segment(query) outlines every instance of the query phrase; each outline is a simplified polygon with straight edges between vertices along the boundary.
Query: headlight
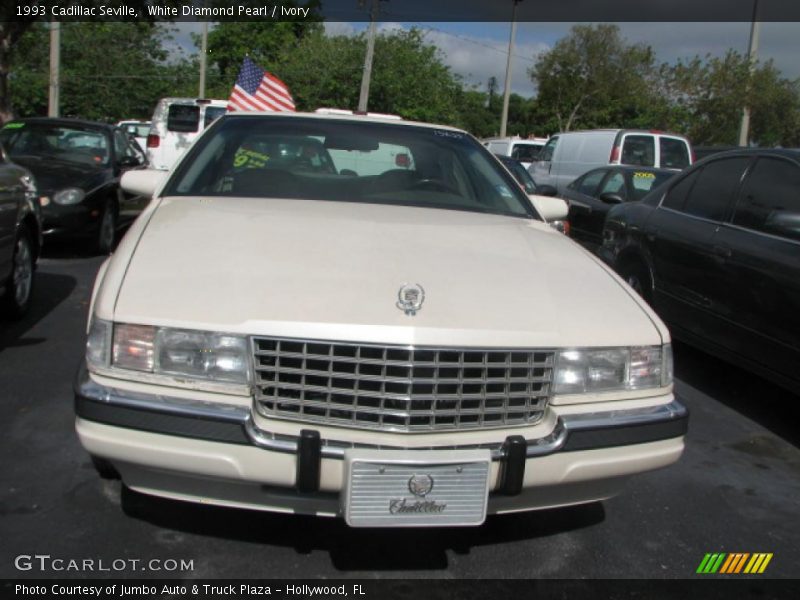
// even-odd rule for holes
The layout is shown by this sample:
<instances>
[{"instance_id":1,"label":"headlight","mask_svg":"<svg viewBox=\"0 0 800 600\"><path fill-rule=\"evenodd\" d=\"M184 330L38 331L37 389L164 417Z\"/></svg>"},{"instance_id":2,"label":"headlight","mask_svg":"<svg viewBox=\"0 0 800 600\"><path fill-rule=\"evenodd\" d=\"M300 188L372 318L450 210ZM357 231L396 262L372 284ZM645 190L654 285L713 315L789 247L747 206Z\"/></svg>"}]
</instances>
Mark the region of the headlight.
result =
<instances>
[{"instance_id":1,"label":"headlight","mask_svg":"<svg viewBox=\"0 0 800 600\"><path fill-rule=\"evenodd\" d=\"M113 329L113 339L110 365L114 367L162 375L184 377L214 382L247 384L249 377L249 355L246 337L208 332L126 324L116 324ZM90 351L87 346L87 362Z\"/></svg>"},{"instance_id":2,"label":"headlight","mask_svg":"<svg viewBox=\"0 0 800 600\"><path fill-rule=\"evenodd\" d=\"M248 363L247 342L243 337L195 331L165 329L158 329L156 337L156 368L160 373L177 375L235 383L247 383Z\"/></svg>"},{"instance_id":3,"label":"headlight","mask_svg":"<svg viewBox=\"0 0 800 600\"><path fill-rule=\"evenodd\" d=\"M82 201L85 196L85 192L79 188L68 188L57 191L53 196L53 201L58 204L65 205L73 205Z\"/></svg>"},{"instance_id":4,"label":"headlight","mask_svg":"<svg viewBox=\"0 0 800 600\"><path fill-rule=\"evenodd\" d=\"M570 349L557 352L554 394L569 394L632 390L668 386L672 381L672 347L668 344L663 346Z\"/></svg>"}]
</instances>

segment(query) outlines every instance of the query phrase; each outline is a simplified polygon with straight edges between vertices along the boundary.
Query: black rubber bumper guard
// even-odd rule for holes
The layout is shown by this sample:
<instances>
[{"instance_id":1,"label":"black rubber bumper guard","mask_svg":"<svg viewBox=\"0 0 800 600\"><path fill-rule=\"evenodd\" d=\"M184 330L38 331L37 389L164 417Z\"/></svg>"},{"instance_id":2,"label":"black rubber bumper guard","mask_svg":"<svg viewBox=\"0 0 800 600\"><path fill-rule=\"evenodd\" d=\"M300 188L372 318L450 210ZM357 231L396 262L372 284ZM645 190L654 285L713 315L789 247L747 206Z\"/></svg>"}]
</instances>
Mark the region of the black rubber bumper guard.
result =
<instances>
[{"instance_id":1,"label":"black rubber bumper guard","mask_svg":"<svg viewBox=\"0 0 800 600\"><path fill-rule=\"evenodd\" d=\"M220 405L139 394L102 386L94 382L83 367L75 380L75 412L79 418L103 424L159 434L223 443L252 446L296 455L296 490L301 493L316 493L320 486L321 462L323 458L343 459L347 444L322 440L318 430L302 429L299 436L277 436L256 428L249 407ZM528 459L556 453L616 447L660 441L684 436L688 429L688 410L675 399L669 404L639 409L560 416L553 431L544 438L529 440L520 435L509 435L502 444L491 445L492 460L500 463L500 482L494 494L513 496L521 493Z\"/></svg>"}]
</instances>

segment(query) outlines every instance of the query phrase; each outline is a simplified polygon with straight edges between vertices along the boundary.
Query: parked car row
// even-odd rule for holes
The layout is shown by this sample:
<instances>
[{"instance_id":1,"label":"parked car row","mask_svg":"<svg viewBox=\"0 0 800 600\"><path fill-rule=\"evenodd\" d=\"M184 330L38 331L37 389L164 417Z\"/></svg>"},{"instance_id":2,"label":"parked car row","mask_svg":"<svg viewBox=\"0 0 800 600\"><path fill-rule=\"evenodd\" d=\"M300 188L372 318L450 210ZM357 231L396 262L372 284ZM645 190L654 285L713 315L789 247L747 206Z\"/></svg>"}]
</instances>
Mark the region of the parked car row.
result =
<instances>
[{"instance_id":1,"label":"parked car row","mask_svg":"<svg viewBox=\"0 0 800 600\"><path fill-rule=\"evenodd\" d=\"M592 169L613 165L624 165L681 171L694 161L690 141L682 136L663 132L617 129L595 130L560 133L549 138L536 161L529 169L537 185L547 185L555 187L559 194L565 193L568 185Z\"/></svg>"},{"instance_id":2,"label":"parked car row","mask_svg":"<svg viewBox=\"0 0 800 600\"><path fill-rule=\"evenodd\" d=\"M600 255L622 275L656 310L677 337L762 375L795 391L800 391L800 257L800 151L759 149L726 152L712 155L676 176L638 202L615 206L608 212Z\"/></svg>"},{"instance_id":3,"label":"parked car row","mask_svg":"<svg viewBox=\"0 0 800 600\"><path fill-rule=\"evenodd\" d=\"M686 139L668 133L622 131L565 133L553 136L529 172L545 183L537 188L547 190L554 184L562 198L568 200L570 235L589 250L596 252L654 307L678 338L768 378L792 390L800 390L800 292L800 151L769 149L727 150L723 147L702 151L706 158L694 164L693 150ZM586 167L591 167L569 182L568 178Z\"/></svg>"},{"instance_id":4,"label":"parked car row","mask_svg":"<svg viewBox=\"0 0 800 600\"><path fill-rule=\"evenodd\" d=\"M512 158L520 162L526 170L538 159L542 149L548 140L548 138L531 137L524 139L518 136L511 137L489 138L481 141L492 153Z\"/></svg>"},{"instance_id":5,"label":"parked car row","mask_svg":"<svg viewBox=\"0 0 800 600\"><path fill-rule=\"evenodd\" d=\"M226 101L189 98L165 98L158 102L151 121L124 120L112 125L70 118L39 118L17 119L5 123L0 130L1 161L0 166L0 200L3 210L0 216L0 295L8 306L3 315L21 317L30 302L33 284L33 274L43 239L88 240L99 253L108 254L114 247L120 230L131 223L149 201L149 197L124 193L119 185L120 176L127 170L141 168L149 163L157 168L168 170L202 130L226 110Z\"/></svg>"}]
</instances>

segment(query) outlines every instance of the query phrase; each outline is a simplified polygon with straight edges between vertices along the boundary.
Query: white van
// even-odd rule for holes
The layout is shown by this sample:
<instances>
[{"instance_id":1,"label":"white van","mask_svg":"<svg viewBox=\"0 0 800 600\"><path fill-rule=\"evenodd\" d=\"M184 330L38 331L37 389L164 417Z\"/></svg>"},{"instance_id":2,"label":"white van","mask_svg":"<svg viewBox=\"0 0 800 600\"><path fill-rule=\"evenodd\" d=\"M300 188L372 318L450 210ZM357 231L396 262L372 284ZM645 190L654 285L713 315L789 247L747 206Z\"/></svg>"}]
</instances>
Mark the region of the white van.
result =
<instances>
[{"instance_id":1,"label":"white van","mask_svg":"<svg viewBox=\"0 0 800 600\"><path fill-rule=\"evenodd\" d=\"M694 159L690 142L683 136L655 131L608 129L559 133L550 138L529 170L537 186L546 185L555 187L559 194L563 193L567 185L589 170L606 165L620 164L681 170L693 163Z\"/></svg>"},{"instance_id":2,"label":"white van","mask_svg":"<svg viewBox=\"0 0 800 600\"><path fill-rule=\"evenodd\" d=\"M509 156L521 162L526 169L536 160L540 152L548 140L547 138L529 138L525 139L515 136L516 137L493 138L482 140L483 145L488 148L491 153L505 156Z\"/></svg>"},{"instance_id":3,"label":"white van","mask_svg":"<svg viewBox=\"0 0 800 600\"><path fill-rule=\"evenodd\" d=\"M204 128L220 116L226 113L228 101L222 100L192 98L163 98L158 103L153 114L146 149L149 164L152 169L169 170Z\"/></svg>"}]
</instances>

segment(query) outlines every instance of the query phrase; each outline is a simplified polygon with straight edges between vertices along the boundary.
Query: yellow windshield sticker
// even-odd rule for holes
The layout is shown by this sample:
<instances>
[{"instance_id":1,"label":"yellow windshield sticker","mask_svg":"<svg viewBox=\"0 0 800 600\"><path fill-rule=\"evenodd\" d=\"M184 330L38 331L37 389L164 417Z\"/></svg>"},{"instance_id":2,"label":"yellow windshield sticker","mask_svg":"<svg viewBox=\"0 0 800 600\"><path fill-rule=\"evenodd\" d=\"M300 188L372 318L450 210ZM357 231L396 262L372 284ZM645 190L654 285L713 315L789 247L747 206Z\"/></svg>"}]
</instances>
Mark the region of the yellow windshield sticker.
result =
<instances>
[{"instance_id":1,"label":"yellow windshield sticker","mask_svg":"<svg viewBox=\"0 0 800 600\"><path fill-rule=\"evenodd\" d=\"M267 154L260 153L255 151L243 148L239 148L234 156L233 165L236 168L240 168L244 167L249 168L263 168L270 158Z\"/></svg>"},{"instance_id":2,"label":"yellow windshield sticker","mask_svg":"<svg viewBox=\"0 0 800 600\"><path fill-rule=\"evenodd\" d=\"M656 178L654 173L646 172L635 172L633 176L635 177L633 178L641 178L652 179Z\"/></svg>"}]
</instances>

